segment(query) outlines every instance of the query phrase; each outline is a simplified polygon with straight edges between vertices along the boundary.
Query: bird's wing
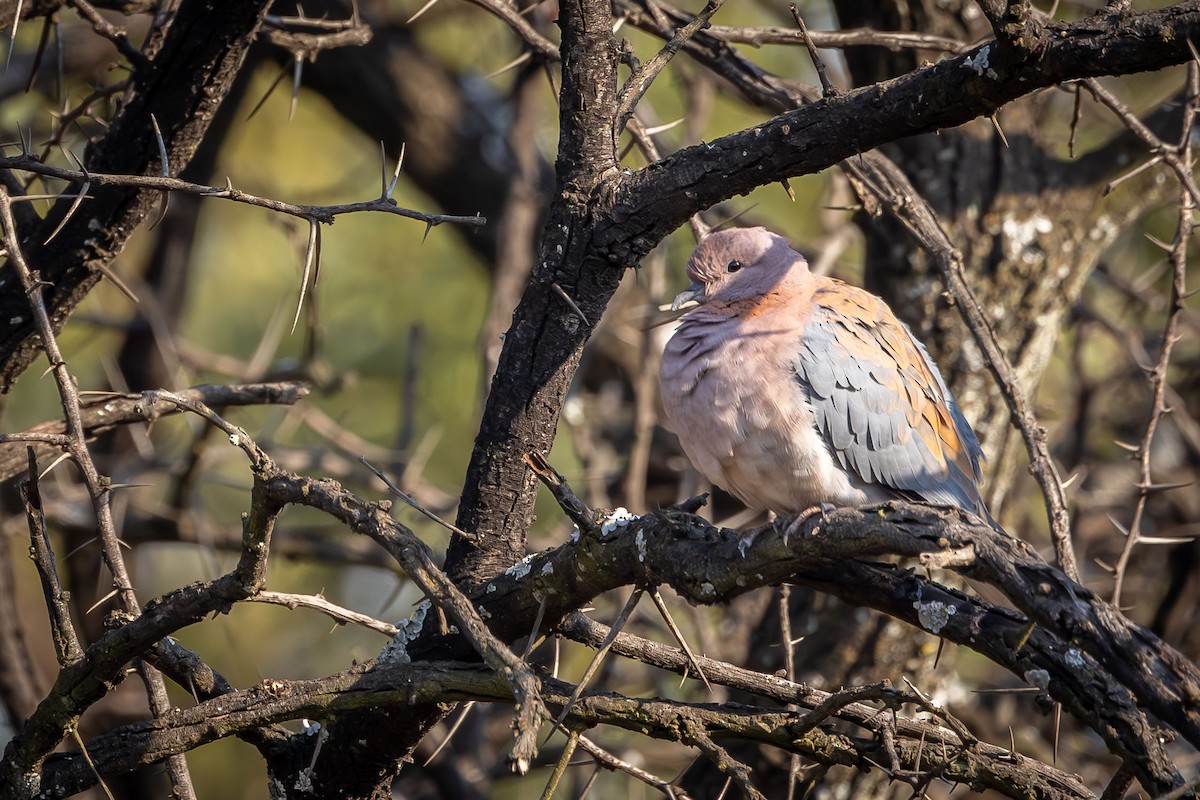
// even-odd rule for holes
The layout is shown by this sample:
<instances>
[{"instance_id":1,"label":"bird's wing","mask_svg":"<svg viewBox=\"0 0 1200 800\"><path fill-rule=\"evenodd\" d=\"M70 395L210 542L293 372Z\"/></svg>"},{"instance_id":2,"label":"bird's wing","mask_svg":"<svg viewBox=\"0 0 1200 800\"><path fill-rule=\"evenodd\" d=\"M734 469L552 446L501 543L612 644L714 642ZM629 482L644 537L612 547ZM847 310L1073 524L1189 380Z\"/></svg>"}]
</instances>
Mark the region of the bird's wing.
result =
<instances>
[{"instance_id":1,"label":"bird's wing","mask_svg":"<svg viewBox=\"0 0 1200 800\"><path fill-rule=\"evenodd\" d=\"M979 493L981 445L957 406L937 369L924 348L881 300L862 290L834 282L813 293L813 314L805 327L796 367L797 377L808 396L819 429L839 464L866 483L887 486L898 494L936 504L955 506L986 515Z\"/></svg>"}]
</instances>

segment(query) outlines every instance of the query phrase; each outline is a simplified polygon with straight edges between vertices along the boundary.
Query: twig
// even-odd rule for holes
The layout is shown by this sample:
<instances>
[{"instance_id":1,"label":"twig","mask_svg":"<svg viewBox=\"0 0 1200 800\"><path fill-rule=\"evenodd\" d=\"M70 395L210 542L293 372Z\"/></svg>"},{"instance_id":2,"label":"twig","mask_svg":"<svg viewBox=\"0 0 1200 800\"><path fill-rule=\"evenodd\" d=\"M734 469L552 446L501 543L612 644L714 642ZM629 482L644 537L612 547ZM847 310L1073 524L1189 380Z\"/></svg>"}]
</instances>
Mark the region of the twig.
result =
<instances>
[{"instance_id":1,"label":"twig","mask_svg":"<svg viewBox=\"0 0 1200 800\"><path fill-rule=\"evenodd\" d=\"M573 730L569 732L567 741L541 796L541 800L551 800L556 789L564 774L581 736L578 731Z\"/></svg>"},{"instance_id":2,"label":"twig","mask_svg":"<svg viewBox=\"0 0 1200 800\"><path fill-rule=\"evenodd\" d=\"M114 796L98 770L95 763L89 753L87 747L83 741L76 726L72 726L69 732L72 736L79 747L83 758L103 791L107 800L115 800Z\"/></svg>"},{"instance_id":3,"label":"twig","mask_svg":"<svg viewBox=\"0 0 1200 800\"><path fill-rule=\"evenodd\" d=\"M681 788L618 757L581 734L578 739L578 747L595 758L599 766L610 770L622 772L656 789L674 800L691 800L691 796Z\"/></svg>"},{"instance_id":4,"label":"twig","mask_svg":"<svg viewBox=\"0 0 1200 800\"><path fill-rule=\"evenodd\" d=\"M695 675L699 677L711 692L712 687L700 664L681 631L676 624L658 589L650 591L650 596L660 614L663 618L673 636L676 640L687 657Z\"/></svg>"},{"instance_id":5,"label":"twig","mask_svg":"<svg viewBox=\"0 0 1200 800\"><path fill-rule=\"evenodd\" d=\"M594 534L599 528L596 522L596 513L579 498L575 495L570 485L564 477L553 468L542 454L537 452L530 452L525 455L524 460L534 474L549 490L564 512L579 529L581 533Z\"/></svg>"},{"instance_id":6,"label":"twig","mask_svg":"<svg viewBox=\"0 0 1200 800\"><path fill-rule=\"evenodd\" d=\"M149 390L141 394L149 403L146 407L147 419L153 419L149 415L154 408L160 404L170 404L193 413L207 420L213 425L227 434L230 444L244 452L253 467L258 468L270 463L270 459L244 429L227 421L201 401L184 395L161 390Z\"/></svg>"},{"instance_id":7,"label":"twig","mask_svg":"<svg viewBox=\"0 0 1200 800\"><path fill-rule=\"evenodd\" d=\"M335 620L339 625L356 624L387 636L395 636L398 630L395 625L333 603L329 601L321 595L309 595L262 590L246 599L252 602L279 605L294 610L301 607L316 610Z\"/></svg>"},{"instance_id":8,"label":"twig","mask_svg":"<svg viewBox=\"0 0 1200 800\"><path fill-rule=\"evenodd\" d=\"M838 90L830 81L827 75L823 61L820 57L801 15L795 3L789 3L789 9L800 31L821 84L823 96L828 97L837 96Z\"/></svg>"},{"instance_id":9,"label":"twig","mask_svg":"<svg viewBox=\"0 0 1200 800\"><path fill-rule=\"evenodd\" d=\"M560 727L570 712L572 708L595 674L609 650L615 638L620 632L643 594L644 590L639 587L635 587L610 629L610 633L595 652L584 673L574 688L570 696L554 722L554 728Z\"/></svg>"},{"instance_id":10,"label":"twig","mask_svg":"<svg viewBox=\"0 0 1200 800\"><path fill-rule=\"evenodd\" d=\"M779 588L777 601L780 624L781 645L783 649L785 676L788 681L795 682L795 640L793 639L791 621L790 584L784 584ZM794 753L789 760L787 793L786 800L793 800L800 766L800 758ZM788 703L788 710L794 710L798 708L795 703Z\"/></svg>"},{"instance_id":11,"label":"twig","mask_svg":"<svg viewBox=\"0 0 1200 800\"><path fill-rule=\"evenodd\" d=\"M1148 147L1154 156L1159 157L1172 169L1181 185L1191 196L1193 206L1200 205L1200 191L1193 178L1190 166L1190 149L1186 137L1182 148L1167 146L1124 104L1095 79L1088 78L1081 82L1097 100L1114 112L1124 125Z\"/></svg>"},{"instance_id":12,"label":"twig","mask_svg":"<svg viewBox=\"0 0 1200 800\"><path fill-rule=\"evenodd\" d=\"M83 650L73 626L67 601L68 596L63 590L59 579L54 555L45 523L38 480L38 471L34 448L28 447L29 476L27 481L21 484L20 490L30 531L30 552L37 568L50 618L51 633L59 663L65 665L79 661L83 656Z\"/></svg>"},{"instance_id":13,"label":"twig","mask_svg":"<svg viewBox=\"0 0 1200 800\"><path fill-rule=\"evenodd\" d=\"M557 62L561 58L558 47L539 33L519 12L515 4L509 3L502 0L470 0L475 4L490 12L505 22L525 43L530 50L544 60L550 62Z\"/></svg>"},{"instance_id":14,"label":"twig","mask_svg":"<svg viewBox=\"0 0 1200 800\"><path fill-rule=\"evenodd\" d=\"M194 183L177 178L112 174L80 171L44 164L30 156L22 155L0 159L0 169L13 169L78 183L89 181L97 185L125 186L165 191L177 191L204 197L218 198L279 212L306 220L329 224L339 215L362 212L375 212L392 214L424 222L433 226L448 223L480 227L488 221L480 215L466 216L431 214L399 207L390 200L377 198L362 202L322 206L318 205L299 205L261 197L236 189L228 182L224 188Z\"/></svg>"},{"instance_id":15,"label":"twig","mask_svg":"<svg viewBox=\"0 0 1200 800\"><path fill-rule=\"evenodd\" d=\"M1068 146L1069 157L1074 159L1076 155L1075 149L1077 132L1079 123L1082 117L1082 92L1079 84L1074 84L1074 99Z\"/></svg>"},{"instance_id":16,"label":"twig","mask_svg":"<svg viewBox=\"0 0 1200 800\"><path fill-rule=\"evenodd\" d=\"M538 634L543 622L548 601L548 597L544 596L539 602L537 611L523 653L522 651L521 660L527 663L532 652L536 644L539 640Z\"/></svg>"},{"instance_id":17,"label":"twig","mask_svg":"<svg viewBox=\"0 0 1200 800\"><path fill-rule=\"evenodd\" d=\"M149 63L145 56L132 44L128 38L126 30L109 22L89 3L84 0L68 0L69 4L74 7L81 17L90 24L95 32L102 37L109 40L128 61L134 69L144 68Z\"/></svg>"},{"instance_id":18,"label":"twig","mask_svg":"<svg viewBox=\"0 0 1200 800\"><path fill-rule=\"evenodd\" d=\"M816 47L828 49L858 46L869 46L882 47L895 52L907 49L933 49L956 54L969 50L973 45L948 37L920 32L879 31L867 28L850 28L834 31L807 31L807 37ZM756 47L766 44L783 44L806 45L805 33L794 29L774 27L741 27L712 25L705 33L721 42L749 44Z\"/></svg>"},{"instance_id":19,"label":"twig","mask_svg":"<svg viewBox=\"0 0 1200 800\"><path fill-rule=\"evenodd\" d=\"M1185 309L1187 260L1187 250L1192 237L1194 204L1192 194L1181 183L1177 230L1170 258L1173 266L1173 273L1169 309L1161 340L1159 356L1151 373L1152 407L1141 442L1138 447L1139 475L1137 500L1121 553L1115 566L1112 603L1119 607L1126 572L1133 550L1141 537L1141 524L1150 495L1160 488L1154 485L1151 467L1151 451L1158 425L1165 414L1171 410L1166 401L1168 371L1174 347L1179 338L1178 330L1180 317ZM1192 163L1190 138L1184 149L1185 163ZM1197 73L1196 65L1191 65L1189 69L1195 82Z\"/></svg>"},{"instance_id":20,"label":"twig","mask_svg":"<svg viewBox=\"0 0 1200 800\"><path fill-rule=\"evenodd\" d=\"M373 29L356 17L349 19L321 19L281 16L268 14L264 19L262 34L272 44L298 56L297 60L312 60L323 51L346 47L363 46L369 43L373 36Z\"/></svg>"},{"instance_id":21,"label":"twig","mask_svg":"<svg viewBox=\"0 0 1200 800\"><path fill-rule=\"evenodd\" d=\"M77 124L80 119L90 119L104 126L91 107L102 101L106 101L125 92L130 86L130 80L123 80L108 86L98 87L86 96L74 107L54 114L55 126L42 151L40 161L45 161L56 146L60 147L71 125ZM82 168L82 163L67 150L78 167ZM58 50L61 55L62 49L61 42Z\"/></svg>"},{"instance_id":22,"label":"twig","mask_svg":"<svg viewBox=\"0 0 1200 800\"><path fill-rule=\"evenodd\" d=\"M977 738L956 718L947 711L936 704L930 699L905 676L903 680L910 690L920 701L916 704L923 710L940 718L947 722L964 743L964 747L970 748L978 742Z\"/></svg>"},{"instance_id":23,"label":"twig","mask_svg":"<svg viewBox=\"0 0 1200 800\"><path fill-rule=\"evenodd\" d=\"M423 763L422 766L428 766L437 756L450 742L455 734L464 722L472 709L475 705L475 701L468 701L462 705L461 711L458 717L450 727L445 737Z\"/></svg>"},{"instance_id":24,"label":"twig","mask_svg":"<svg viewBox=\"0 0 1200 800\"><path fill-rule=\"evenodd\" d=\"M634 395L633 443L629 450L625 480L626 505L636 510L646 509L647 479L655 431L658 423L657 385L661 353L652 328L640 325L636 337L638 371L633 377ZM650 298L659 298L664 294L666 260L664 251L659 250L643 261L641 272L645 276L645 290ZM658 160L658 153L653 141L636 117L630 119L629 129L634 140L647 156L647 161ZM699 215L695 215L692 222L702 226Z\"/></svg>"},{"instance_id":25,"label":"twig","mask_svg":"<svg viewBox=\"0 0 1200 800\"><path fill-rule=\"evenodd\" d=\"M615 140L624 129L639 102L651 84L685 43L709 22L711 18L723 4L725 0L708 0L704 8L687 24L677 29L671 39L666 42L656 55L634 72L620 90L615 103L616 109L613 134Z\"/></svg>"},{"instance_id":26,"label":"twig","mask_svg":"<svg viewBox=\"0 0 1200 800\"><path fill-rule=\"evenodd\" d=\"M747 765L736 759L726 750L715 743L702 726L689 720L684 720L681 732L684 741L697 746L721 772L733 778L747 798L751 800L768 800L750 781L751 770Z\"/></svg>"}]
</instances>

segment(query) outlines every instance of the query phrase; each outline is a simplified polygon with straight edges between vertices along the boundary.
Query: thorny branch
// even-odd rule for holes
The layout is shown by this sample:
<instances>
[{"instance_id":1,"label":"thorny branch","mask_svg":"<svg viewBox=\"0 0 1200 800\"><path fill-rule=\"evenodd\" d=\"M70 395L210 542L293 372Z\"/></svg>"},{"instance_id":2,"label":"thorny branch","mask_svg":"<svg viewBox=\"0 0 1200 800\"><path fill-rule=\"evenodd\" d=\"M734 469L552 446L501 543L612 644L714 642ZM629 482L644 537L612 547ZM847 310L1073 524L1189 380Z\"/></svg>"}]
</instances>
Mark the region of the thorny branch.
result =
<instances>
[{"instance_id":1,"label":"thorny branch","mask_svg":"<svg viewBox=\"0 0 1200 800\"><path fill-rule=\"evenodd\" d=\"M712 532L700 531L700 538L680 539L679 534L692 529L687 517L677 519L685 527L676 529L672 517L646 517L627 527L621 534L605 537L602 532L591 533L552 552L530 559L528 571L514 571L480 593L478 617L466 598L438 594L436 577L428 590L460 621L477 630L482 616L498 601L512 603L516 592L525 591L540 595L554 585L556 595L569 586L594 594L611 584L628 582L649 565L656 564L654 576L701 602L713 602L774 581L797 570L796 558L841 562L851 552L862 557L887 552L915 555L947 549L962 551L967 544L958 528L935 523L935 532L909 539L909 534L873 514L862 516L854 512L838 512L809 525L788 543L774 530L763 531L741 564L732 555L738 544L732 535L712 540ZM384 544L415 576L429 575L430 566L419 556L424 547L385 513L385 505L364 503L330 481L315 481L281 472L243 432L199 404L156 392L155 400L174 402L200 413L227 433L250 457L256 473L256 505L265 501L272 517L284 503L301 503L319 508ZM167 749L187 748L216 735L230 735L264 723L361 707L346 694L332 691L345 677L332 676L327 699L315 701L300 691L285 690L279 681L266 684L268 696L293 698L281 717L278 710L243 718L221 715L231 723L217 732L207 725L172 742ZM886 690L853 693L844 701L789 683L705 659L702 666L718 680L750 686L763 695L810 703L870 726L872 718L856 704L865 698L885 699L892 695ZM769 731L777 723L792 731L786 738L812 758L828 751L833 742L809 721L799 728L785 715L775 724L769 715L753 720L725 716L725 712L703 713L679 734L705 748L709 726L756 737L752 730ZM987 751L978 752L973 743L958 732L938 734L948 745L957 741L950 763L937 763L942 778L971 775L978 781L1014 757L1007 753L989 765ZM977 551L976 563L957 565L978 577L983 576L1013 590L1010 581L988 575L989 547L1008 540L986 527L967 528ZM585 721L624 725L623 699L601 700L597 695L584 695L575 714ZM1085 790L1040 768L1039 776L1052 782L1036 793L1048 797L1089 797ZM174 620L196 619L194 610L181 615L186 597L182 595L155 602L156 614ZM938 511L910 506L902 524L909 525L938 521ZM542 696L561 706L568 691L549 686L543 678ZM88 745L93 760L105 767L106 738ZM204 719L204 706L178 713L180 723L195 725L196 720ZM638 701L640 719L658 719L654 704ZM926 727L897 727L901 735L921 734L928 741L932 731ZM664 646L655 646L644 657L668 665ZM1002 768L1003 778L986 779L989 785L1011 786L1011 772ZM915 759L915 743L900 746L905 764ZM147 741L144 752L160 759L169 753ZM568 607L579 606L584 596L570 593L560 601ZM238 698L225 693L221 699L223 709L237 709ZM638 640L627 636L616 640L616 647L638 646ZM662 713L678 716L685 706L665 704ZM927 768L933 768L937 759L927 751L923 759ZM690 660L677 650L679 669L685 669ZM384 664L393 663L407 668L410 659L385 660ZM502 676L507 668L502 656L496 668ZM853 757L847 751L834 763L854 763L842 760ZM175 717L154 724L171 727ZM396 698L408 703L413 697L404 693ZM388 702L387 697L374 696L371 702ZM450 689L452 696L462 696L462 689ZM668 729L651 734L674 736ZM131 629L140 623L135 619L125 627ZM768 735L766 741L787 744ZM903 695L893 695L895 702L903 702ZM1060 789L1044 788L1058 781ZM476 689L470 696L487 697ZM747 572L755 577L751 583L746 581ZM436 685L445 687L444 678L439 678ZM1022 570L1028 572L1034 566L1028 563ZM486 651L487 642L475 643ZM1018 764L1013 770L1029 771ZM720 759L719 749L710 752ZM153 726L144 735L153 736ZM503 629L505 620L495 622ZM262 696L251 693L261 703Z\"/></svg>"},{"instance_id":2,"label":"thorny branch","mask_svg":"<svg viewBox=\"0 0 1200 800\"><path fill-rule=\"evenodd\" d=\"M65 446L83 477L94 511L103 559L112 577L114 591L126 613L135 614L141 610L126 568L112 512L110 480L100 475L87 445L78 389L59 348L49 314L43 299L41 278L25 262L8 192L0 186L0 230L3 234L8 260L17 272L28 297L42 344L54 375L66 422L67 441ZM164 681L159 673L150 665L139 665L145 682L152 712L158 715L170 708ZM185 759L178 755L168 760L168 769L175 792L182 798L195 798Z\"/></svg>"},{"instance_id":3,"label":"thorny branch","mask_svg":"<svg viewBox=\"0 0 1200 800\"><path fill-rule=\"evenodd\" d=\"M59 167L43 163L31 155L0 158L0 169L20 170L73 183L143 188L165 191L178 191L203 197L224 199L285 214L316 223L332 224L339 215L363 212L377 212L396 215L424 222L431 227L445 223L459 224L477 227L484 226L488 220L478 215L470 216L433 214L400 207L386 196L367 201L333 205L300 205L254 195L233 187L231 182L222 187L197 184L177 178L96 173Z\"/></svg>"},{"instance_id":4,"label":"thorny branch","mask_svg":"<svg viewBox=\"0 0 1200 800\"><path fill-rule=\"evenodd\" d=\"M60 664L64 665L75 662L83 657L82 647L71 620L67 597L63 590L45 522L39 485L38 467L33 448L28 447L29 468L27 481L20 487L30 531L31 546L30 551L37 567L50 620L56 655Z\"/></svg>"},{"instance_id":5,"label":"thorny branch","mask_svg":"<svg viewBox=\"0 0 1200 800\"><path fill-rule=\"evenodd\" d=\"M1173 409L1167 404L1168 373L1174 348L1180 338L1179 329L1180 319L1185 309L1188 250L1194 230L1194 214L1200 195L1193 176L1195 159L1193 137L1200 96L1200 64L1195 60L1188 65L1187 103L1178 146L1169 144L1158 137L1124 104L1093 79L1085 82L1086 87L1101 102L1115 113L1126 127L1145 143L1153 154L1170 166L1179 184L1178 219L1175 238L1169 249L1172 279L1165 323L1159 346L1159 355L1150 372L1152 402L1150 414L1142 439L1135 453L1139 468L1137 501L1128 528L1122 528L1125 538L1120 555L1112 570L1114 578L1112 604L1119 606L1126 573L1135 546L1143 539L1142 526L1148 500L1153 493L1167 487L1156 484L1151 469L1152 448L1160 420Z\"/></svg>"},{"instance_id":6,"label":"thorny branch","mask_svg":"<svg viewBox=\"0 0 1200 800\"><path fill-rule=\"evenodd\" d=\"M111 392L80 392L79 421L85 436L89 439L122 425L153 422L162 417L183 411L180 405L146 393L126 394ZM301 381L222 385L204 385L176 392L175 396L212 408L235 406L273 404L292 405L309 394L309 386ZM24 467L25 455L23 442L46 442L34 450L38 458L45 458L57 451L69 441L66 424L62 421L47 421L21 433L0 434L0 481L19 475Z\"/></svg>"},{"instance_id":7,"label":"thorny branch","mask_svg":"<svg viewBox=\"0 0 1200 800\"><path fill-rule=\"evenodd\" d=\"M619 134L632 116L636 107L653 81L686 42L690 38L707 25L712 17L723 4L724 0L710 0L691 22L677 30L675 34L653 58L635 70L618 94L616 102L615 134Z\"/></svg>"},{"instance_id":8,"label":"thorny branch","mask_svg":"<svg viewBox=\"0 0 1200 800\"><path fill-rule=\"evenodd\" d=\"M528 765L543 703L565 707L574 687L542 678L507 647L517 630L527 634L535 605L551 624L599 592L620 585L669 583L694 602L715 602L790 578L848 594L929 629L979 649L1020 676L1033 664L1050 674L1046 690L1094 727L1113 751L1135 764L1144 787L1156 793L1181 783L1135 698L1196 745L1200 729L1194 710L1198 674L1193 665L1024 548L961 516L895 504L884 508L841 512L809 523L792 542L766 530L744 561L734 557L731 538L676 514L642 517L617 536L604 537L591 510L579 502L570 508L583 533L579 541L528 559L467 596L446 578L418 539L387 516L387 504L368 504L330 481L299 477L279 469L243 431L212 412L205 399L152 391L142 401L192 410L218 426L250 457L255 483L242 560L234 574L174 593L127 617L60 673L52 698L69 698L66 723L40 708L4 769L35 767L126 662L175 629L251 596L263 585L270 530L284 503L317 507L382 545L454 620L490 670L419 661L419 645L407 630L380 664L313 682L268 681L251 692L220 691L223 729L213 727L215 703L170 713L144 726L114 732L89 744L89 756L113 773L180 753L205 741L300 716L328 717L376 706L401 708L470 697L519 702L517 763ZM610 146L594 128L610 133L616 107L610 72L595 96L583 93L588 75L612 66L606 8L566 4L564 47L564 108L565 168L560 189L579 205L558 215L531 285L582 322L566 339L538 339L555 313L539 307L519 318L512 348L528 347L537 360L517 365L537 377L571 375L591 321L598 321L613 283L596 265L609 269L653 245L682 211L751 185L738 169L720 176L728 185L714 189L715 160L701 179L701 193L656 215L637 205L664 202L658 190L683 176L696 177L695 165L670 157L627 179L617 178ZM824 763L878 766L919 788L933 775L1044 797L1087 797L1090 792L1071 776L976 742L946 716L946 726L901 718L893 727L868 717L863 697L890 702L901 696L871 687L818 700L815 714L733 709L587 693L571 714L577 724L613 724L693 743L735 775L746 791L755 792L746 768L714 738L723 734L768 742ZM973 94L960 110L942 108L903 132L955 122L1002 103L1014 84L1034 76L1028 87L1054 82L1055 57L1072 46L1045 42L1025 3L987 3L986 8L1000 38L1014 51L1046 44L1048 72L992 53L1008 88L997 90L963 70L987 50L980 49L926 76L963 78ZM964 597L901 571L858 564L853 558L886 556L918 557L927 567L949 568L1001 587L1029 618ZM530 480L503 485L502 497L465 527L474 534L512 537L492 567L523 548ZM788 702L812 694L799 684L781 683L705 658L704 671ZM86 450L84 414L77 397L62 429L13 434L7 440ZM566 384L527 398L504 395L488 418L493 422L512 408L534 409L543 431L552 429ZM492 432L502 456L476 470L479 485L516 468L554 477L553 471ZM261 205L261 199L196 184L123 183L121 176L64 171L62 179L221 196ZM614 193L621 213L650 227L635 235L596 225L588 197ZM83 786L93 779L77 754L45 760L44 787ZM1173 328L1184 293L1180 266L1175 265L1178 288L1164 335L1161 382L1155 382L1155 406L1143 450L1148 452L1162 401ZM650 649L622 633L613 644L665 668L685 670L692 659L672 648ZM507 4L480 3L524 30L525 42L549 61L558 51ZM852 719L855 713L874 738L865 743L832 734L820 723L829 718ZM837 160L826 151L811 159L757 164L770 179ZM1196 4L1184 4L1157 20L1182 41ZM290 206L274 209L324 223L351 207ZM929 615L934 603L955 603L960 612L942 623ZM900 217L920 199L898 187L893 208ZM771 137L787 126L808 124L801 115L764 126ZM1060 533L1060 562L1073 578L1069 541ZM974 639L985 624L1011 635L986 642ZM923 747L933 733L959 746L951 751ZM1068 41L1090 29L1059 25L1053 35ZM751 141L748 130L715 147L738 148ZM143 746L136 753L118 750L121 733ZM15 241L15 221L5 218L5 241ZM890 86L902 98L912 84L901 79ZM595 61L581 68L571 57L581 52ZM1142 502L1152 488L1145 460ZM0 781L17 781L16 772L0 770ZM49 167L0 163L35 172ZM848 149L862 148L874 142L869 135ZM182 732L175 740L159 736L167 729ZM494 509L517 509L502 521ZM939 230L931 214L925 234ZM799 134L779 149L804 143ZM1039 432L1030 417L1026 436ZM946 239L951 269L956 255ZM571 493L561 481L559 500Z\"/></svg>"},{"instance_id":9,"label":"thorny branch","mask_svg":"<svg viewBox=\"0 0 1200 800\"><path fill-rule=\"evenodd\" d=\"M243 733L250 727L305 716L319 717L332 711L353 709L366 700L377 703L396 702L412 702L422 683L410 677L399 684L409 687L397 693L395 679L373 685L388 687L383 695L363 696L362 691L373 682L357 672L289 688L281 681L268 681L260 688L247 693L222 693L219 698L225 723L216 730L207 721L209 713L204 703L182 712L172 712L143 730L142 736L151 738L138 750L155 760L177 753L217 736ZM799 728L788 713L780 717L775 712L719 711L661 701L637 701L639 723L625 716L626 701L620 697L583 696L574 715L586 722L644 726L646 721L654 721L650 734L691 741L722 762L748 787L746 772L712 742L709 731L748 735L786 747L789 741L803 753L817 759L833 757L836 763L855 763L854 744L849 751L815 727L822 717L802 722ZM430 567L411 551L424 548L387 515L383 505L364 503L328 481L312 481L280 472L245 433L199 404L164 393L155 393L156 400L176 402L202 415L230 435L231 441L249 455L256 472L256 506L265 499L269 518L277 514L282 503L302 502L337 516L352 527L382 542L398 557L414 577L429 576ZM924 763L948 780L970 780L1012 790L1014 769L1028 769L1019 765L1005 766L1014 756L1008 753L994 754L979 750L961 734L948 732L937 735L947 744L959 743L950 753L951 761L939 764L935 756L926 754ZM1025 779L1021 785L1044 797L1090 797L1084 789L1042 767L1034 780ZM436 577L426 588L468 631L481 629L482 623L464 597L439 595ZM862 698L887 699L891 694L887 689L853 693L841 701L827 694L815 707L853 716ZM471 670L476 689L455 688L452 675L438 674L430 688L445 693L443 697L479 696L496 698L495 690L482 690L478 682L485 674ZM111 758L108 740L119 741L117 731L89 744L89 758L105 772L126 770L131 764L110 764L104 759ZM90 771L71 778L70 756L63 764L48 763L42 785L53 786L59 781L72 781L75 789L91 777ZM196 619L194 609L182 615L184 595L163 598L152 605L158 616L179 620ZM786 691L794 700L814 695L812 691L788 682L757 676L759 690L766 685L768 697ZM565 706L568 687L544 678L542 693L556 705ZM711 661L712 670L728 674L730 669L736 680L753 686L756 674ZM721 593L744 591L736 583L728 584L716 573L690 576L687 580L710 578L718 582ZM529 578L529 573L512 573L516 582L544 583L554 571L542 569ZM196 727L194 733L176 731L173 737L154 744L155 731L174 728L180 724ZM623 539L627 548L631 542L635 548L656 547L630 531L610 542L617 545ZM388 659L385 650L384 669L418 669L408 658ZM277 698L288 698L287 703L248 713L245 700L261 705ZM898 729L905 735L918 730L926 740L935 730L919 726ZM519 704L531 702L508 678L500 684L514 687ZM910 740L903 754L906 764L914 760L915 744ZM502 677L507 671L504 657L494 662L492 669ZM711 551L713 544L702 539L691 544L701 551ZM347 703L351 693L333 690L351 688L346 682L352 678L356 699ZM871 725L865 709L856 712L861 723ZM486 654L488 642L475 642L490 663L494 659ZM708 593L711 601L713 590L706 580L699 590ZM770 731L777 727L788 732L782 740ZM607 542L593 534L586 537L602 546ZM132 619L124 628L131 630L140 623ZM904 695L893 695L892 702L905 702ZM407 635L396 642L402 652ZM578 543L569 543L561 549L574 550ZM656 647L658 659L666 648ZM65 770L62 776L55 775L55 769ZM667 534L667 540L675 540L675 534ZM637 640L625 635L624 642ZM260 566L252 571L262 575ZM731 574L720 567L717 572ZM205 590L217 589L215 584Z\"/></svg>"},{"instance_id":10,"label":"thorny branch","mask_svg":"<svg viewBox=\"0 0 1200 800\"><path fill-rule=\"evenodd\" d=\"M306 681L266 680L259 685L173 712L153 723L102 735L88 743L89 752L103 774L117 774L133 767L121 745L130 741L159 760L173 750L181 751L262 725L305 718L319 719L368 707L401 708L414 704L473 698L512 702L511 685L494 673L457 662L366 665L324 678ZM804 719L804 712L784 712L747 705L733 709L665 700L635 700L611 694L590 693L582 697L571 718L584 725L613 725L669 740L691 737L710 744L713 736L744 737L800 753L821 763L867 766L878 746L816 728L796 737L791 731ZM949 781L971 783L992 787L1011 797L1036 797L1051 800L1095 797L1073 777L1043 765L1032 772L1035 762L1001 748L989 747L978 750L925 747L922 767ZM77 753L54 757L42 778L54 797L85 788L95 781ZM548 677L542 682L546 701L558 707L566 702L571 685ZM898 740L902 768L915 773L920 740ZM214 717L220 717L220 726L211 724Z\"/></svg>"}]
</instances>

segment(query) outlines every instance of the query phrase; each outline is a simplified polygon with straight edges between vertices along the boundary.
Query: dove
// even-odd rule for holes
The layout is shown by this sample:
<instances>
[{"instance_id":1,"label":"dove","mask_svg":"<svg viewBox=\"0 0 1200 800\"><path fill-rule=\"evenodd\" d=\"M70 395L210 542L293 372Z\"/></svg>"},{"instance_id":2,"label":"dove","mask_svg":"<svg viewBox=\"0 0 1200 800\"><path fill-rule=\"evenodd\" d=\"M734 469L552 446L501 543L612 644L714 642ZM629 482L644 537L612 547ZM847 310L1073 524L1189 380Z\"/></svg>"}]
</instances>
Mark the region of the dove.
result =
<instances>
[{"instance_id":1,"label":"dove","mask_svg":"<svg viewBox=\"0 0 1200 800\"><path fill-rule=\"evenodd\" d=\"M898 498L966 509L994 524L980 496L982 447L927 351L881 299L862 289L810 272L806 260L782 237L760 227L732 229L711 234L701 241L686 264L692 284L675 299L673 310L693 300L699 304L683 315L664 352L659 373L666 419L694 466L712 483L728 491L749 507L782 515L809 514L822 507L856 505Z\"/></svg>"}]
</instances>

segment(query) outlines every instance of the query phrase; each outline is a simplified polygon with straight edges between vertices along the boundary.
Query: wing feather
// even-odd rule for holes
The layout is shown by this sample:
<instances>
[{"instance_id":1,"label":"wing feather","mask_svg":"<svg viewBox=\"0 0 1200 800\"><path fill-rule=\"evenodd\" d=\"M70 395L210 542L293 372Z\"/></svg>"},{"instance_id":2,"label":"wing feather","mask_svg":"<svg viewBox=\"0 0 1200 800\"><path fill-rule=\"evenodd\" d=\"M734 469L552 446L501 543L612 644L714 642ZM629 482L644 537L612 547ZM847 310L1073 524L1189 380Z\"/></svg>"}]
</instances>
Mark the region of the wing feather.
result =
<instances>
[{"instance_id":1,"label":"wing feather","mask_svg":"<svg viewBox=\"0 0 1200 800\"><path fill-rule=\"evenodd\" d=\"M803 342L794 368L814 410L817 427L838 462L865 483L886 486L900 496L913 497L937 504L956 506L987 516L979 492L981 449L977 438L962 414L925 349L880 300L862 290L835 282L813 293L814 311L803 332Z\"/></svg>"}]
</instances>

